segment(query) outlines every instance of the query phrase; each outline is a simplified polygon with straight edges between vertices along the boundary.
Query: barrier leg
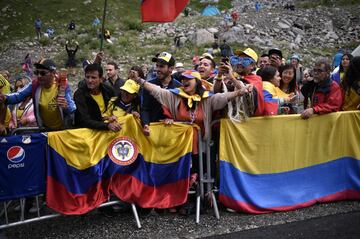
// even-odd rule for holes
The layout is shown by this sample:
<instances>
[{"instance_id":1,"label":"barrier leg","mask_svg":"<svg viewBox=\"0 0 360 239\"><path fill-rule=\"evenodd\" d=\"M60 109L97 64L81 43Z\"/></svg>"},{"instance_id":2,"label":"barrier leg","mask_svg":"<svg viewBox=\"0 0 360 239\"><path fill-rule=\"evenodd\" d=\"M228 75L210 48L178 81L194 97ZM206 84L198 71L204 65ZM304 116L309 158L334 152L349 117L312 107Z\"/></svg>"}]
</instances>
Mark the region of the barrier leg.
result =
<instances>
[{"instance_id":1,"label":"barrier leg","mask_svg":"<svg viewBox=\"0 0 360 239\"><path fill-rule=\"evenodd\" d=\"M22 221L26 218L24 216L25 214L25 206L26 200L25 198L21 198L20 201L20 221Z\"/></svg>"},{"instance_id":2,"label":"barrier leg","mask_svg":"<svg viewBox=\"0 0 360 239\"><path fill-rule=\"evenodd\" d=\"M37 212L38 217L40 217L40 209L39 200L39 196L36 196L35 198L36 202L36 206Z\"/></svg>"},{"instance_id":3,"label":"barrier leg","mask_svg":"<svg viewBox=\"0 0 360 239\"><path fill-rule=\"evenodd\" d=\"M131 204L133 213L136 221L137 226L140 230L141 227L141 225L138 215L137 210L135 204Z\"/></svg>"},{"instance_id":4,"label":"barrier leg","mask_svg":"<svg viewBox=\"0 0 360 239\"><path fill-rule=\"evenodd\" d=\"M211 191L211 197L213 202L214 212L217 219L219 220L220 218L219 212L216 199L215 195L213 191Z\"/></svg>"},{"instance_id":5,"label":"barrier leg","mask_svg":"<svg viewBox=\"0 0 360 239\"><path fill-rule=\"evenodd\" d=\"M3 204L4 205L4 209L2 213L0 214L1 216L4 212L5 218L5 223L8 224L9 223L8 219L7 208L10 203L10 201L8 205L5 201Z\"/></svg>"},{"instance_id":6,"label":"barrier leg","mask_svg":"<svg viewBox=\"0 0 360 239\"><path fill-rule=\"evenodd\" d=\"M203 156L203 148L201 132L202 131L198 130L199 148L199 175L200 191L200 195L202 200L204 200L204 174L203 161L204 163Z\"/></svg>"},{"instance_id":7,"label":"barrier leg","mask_svg":"<svg viewBox=\"0 0 360 239\"><path fill-rule=\"evenodd\" d=\"M199 224L200 220L200 207L201 199L200 194L198 197L197 195L196 202L196 223Z\"/></svg>"}]
</instances>

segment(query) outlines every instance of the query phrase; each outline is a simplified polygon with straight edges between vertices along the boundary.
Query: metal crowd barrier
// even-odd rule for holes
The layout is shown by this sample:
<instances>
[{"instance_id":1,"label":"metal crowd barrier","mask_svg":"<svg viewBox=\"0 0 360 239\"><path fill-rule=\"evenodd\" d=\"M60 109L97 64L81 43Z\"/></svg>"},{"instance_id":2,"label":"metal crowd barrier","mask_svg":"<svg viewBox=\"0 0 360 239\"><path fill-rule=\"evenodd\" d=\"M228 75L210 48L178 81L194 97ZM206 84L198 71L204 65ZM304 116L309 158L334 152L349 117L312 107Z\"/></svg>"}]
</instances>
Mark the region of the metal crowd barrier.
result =
<instances>
[{"instance_id":1,"label":"metal crowd barrier","mask_svg":"<svg viewBox=\"0 0 360 239\"><path fill-rule=\"evenodd\" d=\"M28 219L25 218L26 208L26 198L20 198L19 201L20 207L19 216L19 220L14 222L10 222L9 213L8 211L10 207L16 200L11 200L3 203L3 208L0 212L0 220L4 215L5 223L0 226L0 230L16 226L44 220L62 216L62 214L56 213L54 212L50 214L45 215L41 215L42 207L39 202L39 198L45 195L35 195L36 206L36 216ZM17 128L11 131L11 135L18 135L34 133L45 132L45 128L33 127L20 127L22 128ZM131 208L136 222L136 224L139 229L142 227L135 204L131 204ZM113 200L109 199L109 201L100 205L98 208L115 205L121 202L118 200Z\"/></svg>"},{"instance_id":2,"label":"metal crowd barrier","mask_svg":"<svg viewBox=\"0 0 360 239\"><path fill-rule=\"evenodd\" d=\"M209 137L207 138L206 145L206 152L207 168L206 179L204 179L205 184L206 182L207 188L207 192L211 198L215 216L219 221L220 217L220 216L216 198L215 193L217 190L215 187L215 179L216 175L212 176L211 173L211 147L215 147L217 145L214 145L214 141L212 138L212 130L214 125L220 122L220 120L215 120L211 122L210 127ZM217 149L217 153L218 151L220 149Z\"/></svg>"},{"instance_id":3,"label":"metal crowd barrier","mask_svg":"<svg viewBox=\"0 0 360 239\"><path fill-rule=\"evenodd\" d=\"M3 202L3 208L0 212L0 220L4 215L5 223L0 225L0 230L12 227L40 221L62 216L62 214L50 212L50 214L42 215L41 213L43 205L39 203L39 198L45 195L35 195L36 206L36 216L27 219L25 218L26 212L26 198L21 198L14 200ZM189 191L189 194L196 194L196 216L195 220L198 225L200 221L201 202L205 199L205 193L204 184L207 184L207 191L211 190L211 186L214 181L211 177L210 159L207 156L207 175L208 176L204 177L203 156L203 149L204 149L200 127L198 127L198 134L199 168L199 181L196 187L196 191ZM24 127L22 128L18 128L12 131L10 135L20 135L33 133L46 132L45 128L31 127ZM19 216L17 221L11 222L9 215L9 211L11 207L18 199L20 206ZM131 204L132 212L135 218L136 224L139 229L142 227L138 214L137 209L135 204ZM119 200L113 200L109 199L109 201L100 205L99 208L102 207L110 206L121 203ZM215 213L216 216L219 220L219 215L218 210L216 206ZM214 195L212 195L214 204L215 206L216 204L216 200ZM208 155L209 146L207 146L206 150Z\"/></svg>"}]
</instances>

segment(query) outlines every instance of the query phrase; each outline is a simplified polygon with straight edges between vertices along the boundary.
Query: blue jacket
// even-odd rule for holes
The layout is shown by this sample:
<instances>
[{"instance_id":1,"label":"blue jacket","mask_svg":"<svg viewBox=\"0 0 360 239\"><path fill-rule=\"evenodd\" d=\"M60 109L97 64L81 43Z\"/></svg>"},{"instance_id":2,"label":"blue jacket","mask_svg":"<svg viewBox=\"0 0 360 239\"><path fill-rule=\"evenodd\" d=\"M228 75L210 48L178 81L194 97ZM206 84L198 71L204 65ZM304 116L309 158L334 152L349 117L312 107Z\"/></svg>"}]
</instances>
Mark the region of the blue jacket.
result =
<instances>
[{"instance_id":1,"label":"blue jacket","mask_svg":"<svg viewBox=\"0 0 360 239\"><path fill-rule=\"evenodd\" d=\"M40 29L42 25L42 24L41 20L37 19L37 21L36 19L34 24L35 28Z\"/></svg>"},{"instance_id":2,"label":"blue jacket","mask_svg":"<svg viewBox=\"0 0 360 239\"><path fill-rule=\"evenodd\" d=\"M16 104L25 100L28 96L32 96L34 107L34 111L37 122L40 127L44 127L41 117L39 109L39 103L41 92L41 86L37 82L37 80L33 80L33 81L18 92L6 95L6 104ZM76 109L75 103L72 98L72 94L71 90L68 85L65 90L65 98L68 105L68 109L60 109L60 113L65 127L71 126L73 115Z\"/></svg>"}]
</instances>

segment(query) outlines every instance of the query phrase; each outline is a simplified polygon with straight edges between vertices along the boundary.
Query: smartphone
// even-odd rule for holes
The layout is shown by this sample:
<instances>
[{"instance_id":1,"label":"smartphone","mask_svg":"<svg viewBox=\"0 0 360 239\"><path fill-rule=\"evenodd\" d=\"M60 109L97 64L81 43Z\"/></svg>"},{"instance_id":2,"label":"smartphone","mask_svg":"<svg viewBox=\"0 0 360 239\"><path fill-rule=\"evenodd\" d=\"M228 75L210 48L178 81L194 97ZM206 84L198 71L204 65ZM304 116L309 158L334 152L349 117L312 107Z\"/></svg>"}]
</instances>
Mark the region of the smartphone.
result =
<instances>
[{"instance_id":1,"label":"smartphone","mask_svg":"<svg viewBox=\"0 0 360 239\"><path fill-rule=\"evenodd\" d=\"M229 63L229 58L227 57L222 57L221 60L221 62L226 64Z\"/></svg>"}]
</instances>

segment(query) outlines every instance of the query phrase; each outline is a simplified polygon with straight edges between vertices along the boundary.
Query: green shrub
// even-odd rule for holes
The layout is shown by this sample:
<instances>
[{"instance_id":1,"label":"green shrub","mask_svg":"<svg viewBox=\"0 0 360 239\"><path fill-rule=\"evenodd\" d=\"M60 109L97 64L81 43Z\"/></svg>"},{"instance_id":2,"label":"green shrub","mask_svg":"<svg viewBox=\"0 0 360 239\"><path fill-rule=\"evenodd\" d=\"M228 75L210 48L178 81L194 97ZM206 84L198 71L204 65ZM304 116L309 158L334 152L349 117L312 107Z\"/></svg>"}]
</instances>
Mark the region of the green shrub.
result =
<instances>
[{"instance_id":1,"label":"green shrub","mask_svg":"<svg viewBox=\"0 0 360 239\"><path fill-rule=\"evenodd\" d=\"M126 18L128 19L125 19L123 23L124 25L125 30L135 30L141 32L143 30L143 26L140 20L138 19L132 19Z\"/></svg>"},{"instance_id":2,"label":"green shrub","mask_svg":"<svg viewBox=\"0 0 360 239\"><path fill-rule=\"evenodd\" d=\"M51 45L49 44L53 41L49 38L47 37L41 37L39 41L39 42L42 46L46 46Z\"/></svg>"}]
</instances>

